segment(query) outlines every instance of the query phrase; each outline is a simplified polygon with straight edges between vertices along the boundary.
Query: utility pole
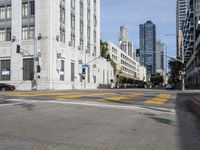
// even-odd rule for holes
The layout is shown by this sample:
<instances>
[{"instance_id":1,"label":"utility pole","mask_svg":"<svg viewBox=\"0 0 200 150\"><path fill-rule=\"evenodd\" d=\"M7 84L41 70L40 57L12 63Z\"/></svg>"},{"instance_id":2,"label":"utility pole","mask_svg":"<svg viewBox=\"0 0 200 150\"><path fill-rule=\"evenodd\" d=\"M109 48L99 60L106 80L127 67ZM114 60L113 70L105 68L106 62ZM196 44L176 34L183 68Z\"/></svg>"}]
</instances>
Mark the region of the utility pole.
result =
<instances>
[{"instance_id":1,"label":"utility pole","mask_svg":"<svg viewBox=\"0 0 200 150\"><path fill-rule=\"evenodd\" d=\"M182 91L185 91L185 66L184 63L185 65L184 60L184 51L185 53L184 49L184 45L183 40L184 38L182 33L182 37L181 41L182 39L181 45L182 43L182 62L183 66L182 73Z\"/></svg>"}]
</instances>

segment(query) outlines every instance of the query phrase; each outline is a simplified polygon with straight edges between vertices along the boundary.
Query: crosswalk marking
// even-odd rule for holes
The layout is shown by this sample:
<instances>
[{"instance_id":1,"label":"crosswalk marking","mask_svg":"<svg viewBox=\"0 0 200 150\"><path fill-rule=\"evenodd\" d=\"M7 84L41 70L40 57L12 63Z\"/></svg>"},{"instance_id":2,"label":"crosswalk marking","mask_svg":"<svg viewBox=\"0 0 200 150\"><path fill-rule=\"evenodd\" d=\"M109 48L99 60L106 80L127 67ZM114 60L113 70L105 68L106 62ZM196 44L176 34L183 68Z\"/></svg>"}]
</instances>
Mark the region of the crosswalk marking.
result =
<instances>
[{"instance_id":1,"label":"crosswalk marking","mask_svg":"<svg viewBox=\"0 0 200 150\"><path fill-rule=\"evenodd\" d=\"M171 94L161 94L151 99L147 100L144 102L145 104L156 105L161 105L167 102L171 96Z\"/></svg>"},{"instance_id":2,"label":"crosswalk marking","mask_svg":"<svg viewBox=\"0 0 200 150\"><path fill-rule=\"evenodd\" d=\"M89 97L102 96L112 94L114 93L83 93L81 94L73 95L69 95L57 96L57 98L62 99L72 99L85 97Z\"/></svg>"},{"instance_id":3,"label":"crosswalk marking","mask_svg":"<svg viewBox=\"0 0 200 150\"><path fill-rule=\"evenodd\" d=\"M74 95L81 94L81 92L48 92L50 93L46 92L16 92L14 93L8 94L8 96L10 96L15 97L13 96L19 97L17 96L22 97L28 97L43 96L51 96L66 95Z\"/></svg>"},{"instance_id":4,"label":"crosswalk marking","mask_svg":"<svg viewBox=\"0 0 200 150\"><path fill-rule=\"evenodd\" d=\"M134 99L132 98L136 98L142 103L144 103L148 105L161 105L167 102L170 98L172 94L162 93L158 94L160 95L155 95L155 98L151 93L152 97L153 98L146 100L148 95L144 93L134 92L136 93L127 93L119 94L115 92L101 92L103 93L98 92L94 93L90 92L57 92L53 91L51 92L19 92L7 93L7 96L16 97L46 97L58 99L69 99L84 98L93 99L93 98L99 101L120 101L125 100L130 101Z\"/></svg>"},{"instance_id":5,"label":"crosswalk marking","mask_svg":"<svg viewBox=\"0 0 200 150\"><path fill-rule=\"evenodd\" d=\"M106 98L102 99L104 100L111 101L117 101L124 100L136 97L142 96L144 94L138 93L135 93L126 95L118 96L114 96Z\"/></svg>"}]
</instances>

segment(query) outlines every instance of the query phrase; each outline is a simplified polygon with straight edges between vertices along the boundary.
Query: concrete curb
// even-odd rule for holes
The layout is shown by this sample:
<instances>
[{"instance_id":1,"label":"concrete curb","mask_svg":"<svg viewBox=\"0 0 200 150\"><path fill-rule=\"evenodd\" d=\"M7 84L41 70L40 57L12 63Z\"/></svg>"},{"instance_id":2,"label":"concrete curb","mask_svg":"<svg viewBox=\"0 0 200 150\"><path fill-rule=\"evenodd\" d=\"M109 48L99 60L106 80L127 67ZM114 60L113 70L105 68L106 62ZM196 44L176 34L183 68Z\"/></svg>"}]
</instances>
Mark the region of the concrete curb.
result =
<instances>
[{"instance_id":1,"label":"concrete curb","mask_svg":"<svg viewBox=\"0 0 200 150\"><path fill-rule=\"evenodd\" d=\"M193 97L192 97L190 98L186 101L187 106L191 109L191 110L194 114L200 117L200 101Z\"/></svg>"}]
</instances>

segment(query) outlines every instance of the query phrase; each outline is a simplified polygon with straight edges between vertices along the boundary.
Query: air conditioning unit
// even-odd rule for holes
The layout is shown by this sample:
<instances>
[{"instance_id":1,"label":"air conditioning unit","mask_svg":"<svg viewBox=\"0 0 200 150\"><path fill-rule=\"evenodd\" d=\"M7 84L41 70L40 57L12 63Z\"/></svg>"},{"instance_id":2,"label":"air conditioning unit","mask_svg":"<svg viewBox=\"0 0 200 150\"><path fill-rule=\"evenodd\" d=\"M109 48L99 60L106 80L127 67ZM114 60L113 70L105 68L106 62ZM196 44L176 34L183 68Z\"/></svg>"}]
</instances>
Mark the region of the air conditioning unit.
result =
<instances>
[{"instance_id":1,"label":"air conditioning unit","mask_svg":"<svg viewBox=\"0 0 200 150\"><path fill-rule=\"evenodd\" d=\"M72 46L72 42L70 40L69 43L68 43L70 47Z\"/></svg>"}]
</instances>

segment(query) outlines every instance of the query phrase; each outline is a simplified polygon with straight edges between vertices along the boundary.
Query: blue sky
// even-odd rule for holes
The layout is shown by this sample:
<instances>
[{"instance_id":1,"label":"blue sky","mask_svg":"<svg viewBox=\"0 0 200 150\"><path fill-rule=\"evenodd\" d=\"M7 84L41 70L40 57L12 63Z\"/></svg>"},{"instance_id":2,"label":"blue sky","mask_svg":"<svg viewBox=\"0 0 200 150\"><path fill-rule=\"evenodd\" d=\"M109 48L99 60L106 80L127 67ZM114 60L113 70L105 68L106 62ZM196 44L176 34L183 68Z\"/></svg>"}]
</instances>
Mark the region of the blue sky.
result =
<instances>
[{"instance_id":1,"label":"blue sky","mask_svg":"<svg viewBox=\"0 0 200 150\"><path fill-rule=\"evenodd\" d=\"M176 56L176 36L167 36L164 34L176 34L176 0L101 0L101 39L105 40L109 40L118 45L118 39L119 29L121 25L127 26L129 31L129 37L130 41L133 41L135 49L139 47L139 24L143 24L148 20L152 20L153 23L156 24L157 35L157 39L159 39L167 45L168 51L169 56Z\"/></svg>"}]
</instances>

